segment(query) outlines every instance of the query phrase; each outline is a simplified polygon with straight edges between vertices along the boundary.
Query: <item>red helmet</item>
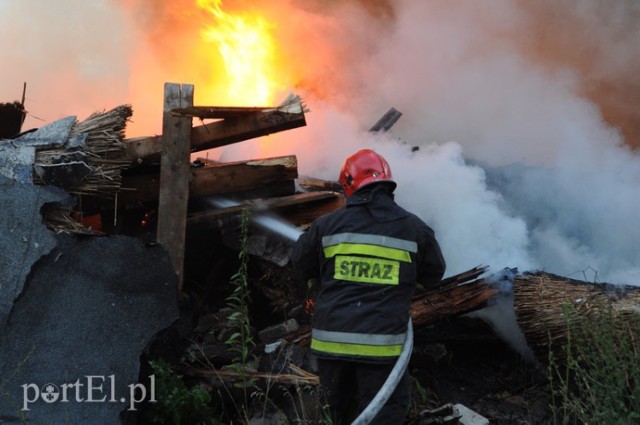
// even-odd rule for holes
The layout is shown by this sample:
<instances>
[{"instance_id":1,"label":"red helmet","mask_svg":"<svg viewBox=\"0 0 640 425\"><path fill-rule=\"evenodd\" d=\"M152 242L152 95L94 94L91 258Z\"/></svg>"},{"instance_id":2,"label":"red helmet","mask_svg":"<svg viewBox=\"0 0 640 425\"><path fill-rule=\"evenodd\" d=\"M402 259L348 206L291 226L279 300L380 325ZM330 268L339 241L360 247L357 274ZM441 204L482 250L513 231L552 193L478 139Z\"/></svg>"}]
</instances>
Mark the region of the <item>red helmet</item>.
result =
<instances>
[{"instance_id":1,"label":"red helmet","mask_svg":"<svg viewBox=\"0 0 640 425\"><path fill-rule=\"evenodd\" d=\"M364 149L355 153L346 159L342 167L339 178L339 182L343 187L347 197L362 187L375 182L388 182L392 184L394 189L397 185L392 179L391 170L386 160L381 156L372 150L368 149Z\"/></svg>"}]
</instances>

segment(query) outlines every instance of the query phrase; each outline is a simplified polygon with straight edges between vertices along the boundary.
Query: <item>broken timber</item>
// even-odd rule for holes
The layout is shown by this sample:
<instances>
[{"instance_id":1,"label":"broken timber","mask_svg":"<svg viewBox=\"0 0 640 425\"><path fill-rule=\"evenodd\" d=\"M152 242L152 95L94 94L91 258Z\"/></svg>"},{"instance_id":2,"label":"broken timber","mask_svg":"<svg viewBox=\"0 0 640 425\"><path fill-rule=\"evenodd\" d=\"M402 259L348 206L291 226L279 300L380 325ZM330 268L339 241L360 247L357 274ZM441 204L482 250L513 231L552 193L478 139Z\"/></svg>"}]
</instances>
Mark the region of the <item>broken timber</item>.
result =
<instances>
[{"instance_id":1,"label":"broken timber","mask_svg":"<svg viewBox=\"0 0 640 425\"><path fill-rule=\"evenodd\" d=\"M443 280L434 288L414 297L411 308L411 316L415 328L419 328L449 317L458 316L484 307L487 301L494 297L500 290L479 277L487 269L483 267L477 267L468 271Z\"/></svg>"},{"instance_id":2,"label":"broken timber","mask_svg":"<svg viewBox=\"0 0 640 425\"><path fill-rule=\"evenodd\" d=\"M294 155L280 157L225 163L211 163L201 168L191 168L184 171L189 177L189 193L192 198L205 196L235 193L263 188L264 192L273 185L275 189L270 189L268 195L276 196L293 194L295 190L294 180L297 176L297 160ZM122 205L138 202L148 203L157 201L160 189L160 182L157 174L140 174L125 176L122 186L125 191L121 192L119 201Z\"/></svg>"},{"instance_id":3,"label":"broken timber","mask_svg":"<svg viewBox=\"0 0 640 425\"><path fill-rule=\"evenodd\" d=\"M304 126L306 122L304 112L297 113L285 112L275 109L264 109L258 111L254 108L193 107L196 111L205 111L209 108L218 111L217 115L226 119L193 127L191 131L191 151L196 152L224 146L242 141ZM125 139L125 159L141 162L144 158L159 154L162 148L161 136ZM183 114L173 112L173 116L182 116ZM212 116L203 112L199 112L206 117ZM219 111L227 111L226 114ZM178 109L179 112L185 109Z\"/></svg>"},{"instance_id":4,"label":"broken timber","mask_svg":"<svg viewBox=\"0 0 640 425\"><path fill-rule=\"evenodd\" d=\"M368 130L371 132L386 132L390 130L393 125L397 122L402 115L402 113L392 107Z\"/></svg>"},{"instance_id":5,"label":"broken timber","mask_svg":"<svg viewBox=\"0 0 640 425\"><path fill-rule=\"evenodd\" d=\"M219 175L211 176L210 170L219 169L223 166L207 166L198 174L200 181L189 173L191 153L221 146L305 125L304 113L307 108L298 96L291 95L278 107L270 109L230 107L193 107L193 85L166 83L164 97L163 132L161 137L137 139L126 143L124 159L142 163L144 158L161 152L161 164L159 188L157 239L167 250L172 264L178 276L178 296L182 296L184 277L184 258L188 202L190 197L204 196L210 192L209 185L224 191L235 192L242 188L237 178L228 179L235 184L230 185ZM285 191L289 187L295 192L294 180L297 175L297 162L293 156L292 164L282 167L278 164L275 169L281 174L283 170L294 169L292 176L286 183ZM246 162L248 168L239 172L240 176L248 175L249 179L265 184L264 174L248 172L257 169L251 162ZM193 128L191 120L194 116L205 118L221 118L223 120ZM194 185L189 184L193 179Z\"/></svg>"}]
</instances>

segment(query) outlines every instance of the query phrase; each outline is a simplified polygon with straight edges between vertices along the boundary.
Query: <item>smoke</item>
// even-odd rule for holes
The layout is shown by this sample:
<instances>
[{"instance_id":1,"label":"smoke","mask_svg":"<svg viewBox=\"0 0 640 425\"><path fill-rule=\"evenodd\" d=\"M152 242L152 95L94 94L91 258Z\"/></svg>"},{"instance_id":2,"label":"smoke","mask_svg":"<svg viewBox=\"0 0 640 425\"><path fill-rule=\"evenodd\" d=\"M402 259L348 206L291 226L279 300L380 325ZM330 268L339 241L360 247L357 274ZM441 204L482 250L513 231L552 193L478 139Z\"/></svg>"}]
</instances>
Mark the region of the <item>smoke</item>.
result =
<instances>
[{"instance_id":1,"label":"smoke","mask_svg":"<svg viewBox=\"0 0 640 425\"><path fill-rule=\"evenodd\" d=\"M480 310L472 312L467 314L468 317L480 318L488 322L498 336L504 341L509 344L514 351L520 354L522 358L532 364L536 363L535 355L527 343L526 338L518 324L514 308L514 294L512 289L515 276L511 270L504 269L485 278L487 283L494 285L499 289L499 293L490 300L488 306Z\"/></svg>"},{"instance_id":2,"label":"smoke","mask_svg":"<svg viewBox=\"0 0 640 425\"><path fill-rule=\"evenodd\" d=\"M303 96L311 110L305 127L209 153L223 160L296 153L301 173L334 180L344 157L363 147L374 148L388 159L399 184L396 200L434 227L448 263L448 276L478 265L489 265L494 271L513 266L522 271L538 269L593 281L640 284L640 256L635 241L640 240L640 195L640 162L633 146L640 144L640 111L634 104L640 96L640 82L633 71L639 69L640 6L636 1L622 0L611 4L595 1L542 0L537 2L498 0L490 2L420 0L266 1L225 0L224 7L231 12L252 9L273 22L285 88ZM30 113L50 121L65 115L82 115L123 103L133 103L134 115L129 136L159 133L164 81L195 83L196 104L214 104L222 88L214 86L221 65L206 59L212 52L200 43L198 30L206 18L190 1L104 0L89 2L62 0L50 4L31 0L0 0L0 62L3 68L0 99L19 99L23 81L28 81L27 104ZM365 132L391 105L404 114L391 131L381 136ZM203 94L200 82L214 80L213 87ZM31 116L25 127L41 125Z\"/></svg>"},{"instance_id":3,"label":"smoke","mask_svg":"<svg viewBox=\"0 0 640 425\"><path fill-rule=\"evenodd\" d=\"M131 51L128 47L128 36L131 32L121 10L113 7L109 0L98 0L90 2L79 0L68 0L57 2L45 2L34 0L1 0L0 5L0 61L2 72L0 83L0 102L21 100L23 83L27 83L26 106L30 114L27 118L23 129L37 127L65 116L76 115L83 118L98 110L106 109L128 101Z\"/></svg>"}]
</instances>

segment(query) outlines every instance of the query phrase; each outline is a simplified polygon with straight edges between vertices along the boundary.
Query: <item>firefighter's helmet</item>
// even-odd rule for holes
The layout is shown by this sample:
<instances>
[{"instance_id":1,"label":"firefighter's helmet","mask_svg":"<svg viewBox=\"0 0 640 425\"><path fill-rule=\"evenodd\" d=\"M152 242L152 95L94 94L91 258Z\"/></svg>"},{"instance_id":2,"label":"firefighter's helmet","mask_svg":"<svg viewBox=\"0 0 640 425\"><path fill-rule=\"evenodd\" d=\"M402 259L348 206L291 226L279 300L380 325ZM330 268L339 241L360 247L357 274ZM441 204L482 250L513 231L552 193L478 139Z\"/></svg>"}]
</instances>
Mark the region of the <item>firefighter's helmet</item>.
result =
<instances>
[{"instance_id":1,"label":"firefighter's helmet","mask_svg":"<svg viewBox=\"0 0 640 425\"><path fill-rule=\"evenodd\" d=\"M353 154L346 159L342 167L339 178L339 182L343 186L346 196L349 196L356 191L366 185L377 182L385 182L390 183L394 189L397 184L393 181L391 170L388 163L383 157L372 150L368 149L363 149Z\"/></svg>"}]
</instances>

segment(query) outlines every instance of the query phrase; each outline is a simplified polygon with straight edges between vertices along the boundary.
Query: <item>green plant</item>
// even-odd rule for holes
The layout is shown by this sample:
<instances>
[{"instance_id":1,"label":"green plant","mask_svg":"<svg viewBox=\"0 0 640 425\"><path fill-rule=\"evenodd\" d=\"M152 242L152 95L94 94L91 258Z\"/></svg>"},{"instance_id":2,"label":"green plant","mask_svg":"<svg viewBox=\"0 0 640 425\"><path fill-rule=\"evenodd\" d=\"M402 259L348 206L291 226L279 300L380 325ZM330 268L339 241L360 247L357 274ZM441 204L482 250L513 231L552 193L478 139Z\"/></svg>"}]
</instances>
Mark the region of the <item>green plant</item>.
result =
<instances>
[{"instance_id":1,"label":"green plant","mask_svg":"<svg viewBox=\"0 0 640 425\"><path fill-rule=\"evenodd\" d=\"M549 376L552 387L552 402L551 407L555 424L561 423L565 425L573 423L595 425L628 425L640 423L640 368L638 360L640 356L640 317L637 313L625 314L615 310L609 306L598 306L591 309L591 314L585 314L578 311L575 306L566 304L564 308L564 317L567 329L567 336L562 352L557 354L550 351L549 358Z\"/></svg>"},{"instance_id":2,"label":"green plant","mask_svg":"<svg viewBox=\"0 0 640 425\"><path fill-rule=\"evenodd\" d=\"M242 414L247 417L249 409L249 390L253 385L253 380L248 376L247 371L250 362L254 360L251 351L256 345L253 336L253 330L250 323L249 306L251 302L248 277L248 264L249 260L248 247L249 221L249 212L246 208L242 210L241 221L241 233L239 258L240 262L239 269L231 278L230 282L234 290L226 299L227 307L231 308L231 313L226 317L232 332L225 341L231 351L237 354L234 362L230 367L239 374L241 381L235 386L241 389L243 397L242 410Z\"/></svg>"},{"instance_id":3,"label":"green plant","mask_svg":"<svg viewBox=\"0 0 640 425\"><path fill-rule=\"evenodd\" d=\"M419 417L419 414L427 405L430 399L429 395L427 391L417 378L410 375L411 385L412 389L411 393L411 397L409 411L409 417L415 419Z\"/></svg>"},{"instance_id":4,"label":"green plant","mask_svg":"<svg viewBox=\"0 0 640 425\"><path fill-rule=\"evenodd\" d=\"M146 420L153 424L172 425L191 425L195 424L208 425L218 425L222 423L217 419L218 415L211 405L211 396L207 391L199 387L187 387L181 375L177 374L171 366L165 360L149 361L155 377L155 387L156 403L150 403L144 414Z\"/></svg>"}]
</instances>

